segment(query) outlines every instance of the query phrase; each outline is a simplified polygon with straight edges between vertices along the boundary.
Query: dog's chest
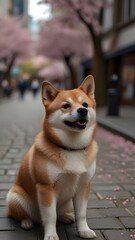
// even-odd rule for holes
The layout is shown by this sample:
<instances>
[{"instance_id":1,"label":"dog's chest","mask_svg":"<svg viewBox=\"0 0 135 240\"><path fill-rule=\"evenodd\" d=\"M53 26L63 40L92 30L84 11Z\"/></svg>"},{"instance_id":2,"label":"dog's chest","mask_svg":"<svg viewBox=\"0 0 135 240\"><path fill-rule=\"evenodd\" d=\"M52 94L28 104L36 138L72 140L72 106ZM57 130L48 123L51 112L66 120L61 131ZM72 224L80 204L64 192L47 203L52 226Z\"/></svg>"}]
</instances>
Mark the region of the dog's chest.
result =
<instances>
[{"instance_id":1,"label":"dog's chest","mask_svg":"<svg viewBox=\"0 0 135 240\"><path fill-rule=\"evenodd\" d=\"M73 197L77 191L77 190L79 186L80 177L74 174L70 174L66 173L68 174L62 174L56 183L56 191L58 199L58 202L61 203L65 202Z\"/></svg>"},{"instance_id":2,"label":"dog's chest","mask_svg":"<svg viewBox=\"0 0 135 240\"><path fill-rule=\"evenodd\" d=\"M63 175L69 174L80 175L87 172L87 169L85 160L86 154L85 150L73 151L74 152L70 151L62 150L61 154L61 158L64 160L64 164L63 168L60 167L52 163L48 163L47 166L47 172L49 177L52 182L54 182L61 176L59 175L65 176Z\"/></svg>"},{"instance_id":3,"label":"dog's chest","mask_svg":"<svg viewBox=\"0 0 135 240\"><path fill-rule=\"evenodd\" d=\"M73 197L80 185L80 184L84 184L89 181L92 176L94 175L95 169L95 163L90 166L89 169L86 165L86 161L85 160L86 156L86 152L84 150L82 151L74 151L76 152L68 151L62 151L61 156L64 160L65 164L63 168L58 167L58 166L51 163L48 163L47 168L47 172L50 179L56 188L56 192L58 193L59 200L60 198L62 202L68 199Z\"/></svg>"},{"instance_id":4,"label":"dog's chest","mask_svg":"<svg viewBox=\"0 0 135 240\"><path fill-rule=\"evenodd\" d=\"M83 173L87 172L86 161L85 162L86 157L86 153L87 154L85 150L80 150L76 151L63 151L61 152L61 156L64 160L65 162L64 171L68 173L73 173L78 175L79 173L79 175Z\"/></svg>"},{"instance_id":5,"label":"dog's chest","mask_svg":"<svg viewBox=\"0 0 135 240\"><path fill-rule=\"evenodd\" d=\"M51 164L48 164L47 171L48 169L48 175L51 181L55 187L55 191L57 195L58 199L58 202L64 202L71 198L72 198L75 193L77 189L80 178L80 173L79 175L70 171L72 170L68 168L68 171L66 166L66 169L62 169L58 167Z\"/></svg>"}]
</instances>

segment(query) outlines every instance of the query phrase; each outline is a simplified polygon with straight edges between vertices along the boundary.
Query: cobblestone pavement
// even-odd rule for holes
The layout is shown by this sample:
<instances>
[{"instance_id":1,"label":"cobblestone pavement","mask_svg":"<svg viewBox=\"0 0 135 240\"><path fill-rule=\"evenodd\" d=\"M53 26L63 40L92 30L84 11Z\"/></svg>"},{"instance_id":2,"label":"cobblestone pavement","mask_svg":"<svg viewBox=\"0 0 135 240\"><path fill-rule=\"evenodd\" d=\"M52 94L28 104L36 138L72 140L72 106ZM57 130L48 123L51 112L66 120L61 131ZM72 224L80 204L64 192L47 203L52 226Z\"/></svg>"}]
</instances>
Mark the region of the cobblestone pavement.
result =
<instances>
[{"instance_id":1,"label":"cobblestone pavement","mask_svg":"<svg viewBox=\"0 0 135 240\"><path fill-rule=\"evenodd\" d=\"M97 240L128 240L135 239L135 160L135 145L129 141L124 140L123 138L113 134L99 127L98 126L96 138L99 144L99 152L97 162L97 171L92 183L92 189L88 206L88 221L89 225L97 234ZM11 219L7 219L5 198L8 190L12 184L15 178L23 156L26 151L33 142L35 134L40 130L43 109L40 97L35 100L29 95L27 95L25 100L12 99L9 101L1 101L0 104L0 239L5 240L26 240L43 239L43 230L41 225L36 225L32 231L25 231L21 229L19 223ZM76 232L75 224L67 225L58 223L58 229L60 240L77 240L78 239Z\"/></svg>"}]
</instances>

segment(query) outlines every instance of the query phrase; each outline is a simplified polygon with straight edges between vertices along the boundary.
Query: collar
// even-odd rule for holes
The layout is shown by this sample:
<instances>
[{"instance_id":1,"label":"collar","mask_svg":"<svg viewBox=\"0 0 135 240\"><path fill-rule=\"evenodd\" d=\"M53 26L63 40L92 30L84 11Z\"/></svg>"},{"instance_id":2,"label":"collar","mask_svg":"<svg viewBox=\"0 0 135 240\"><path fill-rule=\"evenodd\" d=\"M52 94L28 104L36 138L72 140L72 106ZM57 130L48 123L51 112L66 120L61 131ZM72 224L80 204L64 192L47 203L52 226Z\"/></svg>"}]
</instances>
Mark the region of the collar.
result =
<instances>
[{"instance_id":1,"label":"collar","mask_svg":"<svg viewBox=\"0 0 135 240\"><path fill-rule=\"evenodd\" d=\"M79 148L77 149L69 148L62 146L58 146L62 149L68 151L74 151L85 150L87 148L85 147Z\"/></svg>"}]
</instances>

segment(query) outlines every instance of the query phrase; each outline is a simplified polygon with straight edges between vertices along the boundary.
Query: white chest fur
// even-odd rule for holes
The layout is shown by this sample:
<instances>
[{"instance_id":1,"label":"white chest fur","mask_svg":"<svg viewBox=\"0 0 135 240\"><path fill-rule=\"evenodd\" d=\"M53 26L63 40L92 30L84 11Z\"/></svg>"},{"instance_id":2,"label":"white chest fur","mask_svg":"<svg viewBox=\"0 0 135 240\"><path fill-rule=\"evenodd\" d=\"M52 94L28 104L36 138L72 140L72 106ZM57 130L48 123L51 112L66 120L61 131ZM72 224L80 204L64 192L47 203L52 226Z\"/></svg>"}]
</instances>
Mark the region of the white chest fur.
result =
<instances>
[{"instance_id":1,"label":"white chest fur","mask_svg":"<svg viewBox=\"0 0 135 240\"><path fill-rule=\"evenodd\" d=\"M64 150L62 150L61 154L64 159L66 163L63 169L51 163L48 163L47 168L48 175L52 183L56 183L55 184L57 191L58 203L61 204L67 201L72 198L80 186L85 186L90 180L93 176L95 172L96 166L96 161L93 162L89 168L87 168L84 159L85 161L86 154L85 150L76 151L72 152Z\"/></svg>"},{"instance_id":2,"label":"white chest fur","mask_svg":"<svg viewBox=\"0 0 135 240\"><path fill-rule=\"evenodd\" d=\"M54 163L48 163L47 166L47 173L52 183L56 182L56 181L61 179L62 182L62 178L73 175L78 178L78 177L80 178L83 174L83 176L85 175L90 179L92 178L95 172L96 168L96 160L94 160L92 164L88 168L85 161L86 155L87 154L85 150L71 151L62 150L61 153L61 157L64 159L65 163L64 167L63 168L57 167L59 166L52 164Z\"/></svg>"},{"instance_id":3,"label":"white chest fur","mask_svg":"<svg viewBox=\"0 0 135 240\"><path fill-rule=\"evenodd\" d=\"M64 159L66 163L64 167L64 172L69 173L80 175L80 174L85 173L87 172L85 160L86 155L86 151L85 150L71 151L67 151L63 150L61 153L62 158Z\"/></svg>"}]
</instances>

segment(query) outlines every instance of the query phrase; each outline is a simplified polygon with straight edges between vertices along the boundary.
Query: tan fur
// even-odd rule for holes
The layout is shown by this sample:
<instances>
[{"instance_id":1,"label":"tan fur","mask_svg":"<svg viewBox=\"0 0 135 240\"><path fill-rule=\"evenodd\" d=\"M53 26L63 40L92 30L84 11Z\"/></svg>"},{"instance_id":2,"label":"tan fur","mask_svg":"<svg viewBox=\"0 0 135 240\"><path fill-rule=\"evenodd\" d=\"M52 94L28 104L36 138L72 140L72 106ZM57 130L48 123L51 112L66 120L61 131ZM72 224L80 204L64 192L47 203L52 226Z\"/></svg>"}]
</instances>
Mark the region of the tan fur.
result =
<instances>
[{"instance_id":1,"label":"tan fur","mask_svg":"<svg viewBox=\"0 0 135 240\"><path fill-rule=\"evenodd\" d=\"M77 141L82 138L84 130L74 131L67 130L66 126L59 129L53 122L52 115L60 109L62 115L67 113L70 116L75 109L82 107L82 103L77 99L83 99L83 101L88 103L91 110L95 112L96 105L93 92L94 86L94 79L90 76L81 84L80 88L68 91L60 91L58 90L48 83L43 83L42 92L42 100L45 107L45 113L43 121L43 129L36 137L35 142L25 156L20 167L16 180L13 186L10 190L7 197L8 210L9 216L13 217L18 220L21 221L25 219L32 219L33 221L40 220L40 216L43 222L50 221L45 218L41 209L43 208L50 217L54 210L48 210L55 207L55 201L61 212L63 208L68 209L68 204L74 198L75 192L78 196L79 190L79 185L84 187L82 199L88 200L90 188L89 180L94 173L95 165L93 165L96 158L97 150L97 145L94 140L96 128L96 122L93 122L91 128L91 135L86 142L88 144L80 149L83 143ZM79 143L80 145L76 146L74 151L68 151L69 145L67 146L67 150L63 148L66 147L66 140L72 147L72 143ZM64 109L62 106L67 103L67 99L73 99L69 101L72 103L70 109ZM51 231L49 226L46 231L47 236ZM67 139L62 140L64 132ZM75 162L76 167L72 167L72 161ZM94 236L92 230L90 230L90 236ZM92 85L92 92L90 92L90 82ZM82 238L83 233L78 229ZM66 220L69 221L69 220L66 214ZM77 169L77 160L79 165ZM70 161L67 159L71 156ZM89 168L90 173L87 173ZM65 211L62 215L65 216ZM70 215L70 220L73 219ZM55 230L53 235L56 235ZM85 137L83 137L83 138L85 142ZM82 170L80 169L82 165ZM39 208L41 212L39 213ZM53 211L49 213L48 211ZM65 128L64 130L60 131Z\"/></svg>"},{"instance_id":2,"label":"tan fur","mask_svg":"<svg viewBox=\"0 0 135 240\"><path fill-rule=\"evenodd\" d=\"M24 219L29 219L29 216L26 212L21 206L21 205L18 204L18 205L14 202L13 202L9 204L8 212L8 216L10 217L14 217L16 220L21 221Z\"/></svg>"},{"instance_id":3,"label":"tan fur","mask_svg":"<svg viewBox=\"0 0 135 240\"><path fill-rule=\"evenodd\" d=\"M85 188L84 195L84 197L87 201L89 196L90 190L90 184L87 184Z\"/></svg>"},{"instance_id":4,"label":"tan fur","mask_svg":"<svg viewBox=\"0 0 135 240\"><path fill-rule=\"evenodd\" d=\"M10 201L8 208L8 214L10 217L14 216L14 218L20 221L24 219L30 218L29 217L27 213L20 204L15 203L17 202ZM24 190L18 186L16 185L14 185L14 188L13 186L12 191L17 193L21 195L25 198L27 197L26 191L25 193Z\"/></svg>"},{"instance_id":5,"label":"tan fur","mask_svg":"<svg viewBox=\"0 0 135 240\"><path fill-rule=\"evenodd\" d=\"M53 197L53 189L52 187L47 185L47 186L42 185L38 184L37 187L38 190L40 195L42 205L48 207L51 205Z\"/></svg>"}]
</instances>

